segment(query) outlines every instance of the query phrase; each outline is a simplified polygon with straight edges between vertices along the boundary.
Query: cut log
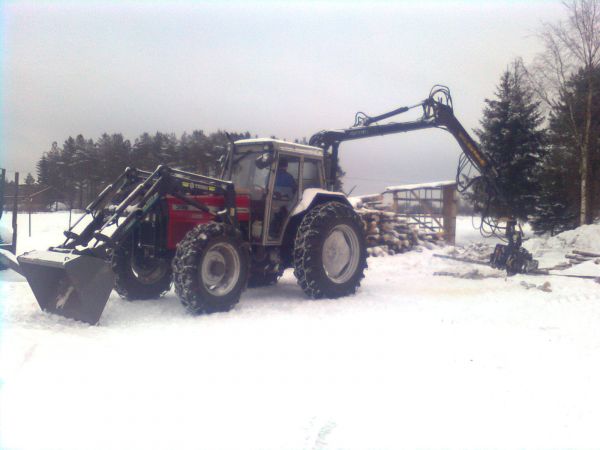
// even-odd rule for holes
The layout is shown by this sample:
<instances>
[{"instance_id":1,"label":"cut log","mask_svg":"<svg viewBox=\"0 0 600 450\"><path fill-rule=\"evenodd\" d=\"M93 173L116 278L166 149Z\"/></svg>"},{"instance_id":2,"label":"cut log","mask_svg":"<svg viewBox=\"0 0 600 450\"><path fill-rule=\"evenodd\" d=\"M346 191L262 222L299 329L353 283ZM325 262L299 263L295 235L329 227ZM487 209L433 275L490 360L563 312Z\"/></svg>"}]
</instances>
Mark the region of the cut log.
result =
<instances>
[{"instance_id":1,"label":"cut log","mask_svg":"<svg viewBox=\"0 0 600 450\"><path fill-rule=\"evenodd\" d=\"M600 257L600 254L598 253L589 252L585 251L573 250L572 253L582 256L591 258L595 258Z\"/></svg>"}]
</instances>

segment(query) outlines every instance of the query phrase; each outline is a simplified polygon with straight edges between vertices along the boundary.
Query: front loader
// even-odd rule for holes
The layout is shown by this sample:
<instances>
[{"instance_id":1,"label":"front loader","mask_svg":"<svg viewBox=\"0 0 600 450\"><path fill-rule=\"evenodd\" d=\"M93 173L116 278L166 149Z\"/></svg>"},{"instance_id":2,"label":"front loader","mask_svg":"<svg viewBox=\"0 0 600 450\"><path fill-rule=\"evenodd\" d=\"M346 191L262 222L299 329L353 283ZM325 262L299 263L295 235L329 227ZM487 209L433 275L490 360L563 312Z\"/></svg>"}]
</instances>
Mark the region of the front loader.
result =
<instances>
[{"instance_id":1,"label":"front loader","mask_svg":"<svg viewBox=\"0 0 600 450\"><path fill-rule=\"evenodd\" d=\"M99 320L113 286L125 297L136 299L158 297L171 287L171 261L177 243L190 228L199 223L216 217L233 227L237 224L236 201L232 183L182 171L159 165L154 172L149 172L128 168L86 208L86 213L68 230L64 232L66 239L62 244L44 251L33 251L18 256L20 271L27 279L42 310L93 324ZM190 206L196 211L186 217L173 216L169 221L165 212L168 207L177 210Z\"/></svg>"}]
</instances>

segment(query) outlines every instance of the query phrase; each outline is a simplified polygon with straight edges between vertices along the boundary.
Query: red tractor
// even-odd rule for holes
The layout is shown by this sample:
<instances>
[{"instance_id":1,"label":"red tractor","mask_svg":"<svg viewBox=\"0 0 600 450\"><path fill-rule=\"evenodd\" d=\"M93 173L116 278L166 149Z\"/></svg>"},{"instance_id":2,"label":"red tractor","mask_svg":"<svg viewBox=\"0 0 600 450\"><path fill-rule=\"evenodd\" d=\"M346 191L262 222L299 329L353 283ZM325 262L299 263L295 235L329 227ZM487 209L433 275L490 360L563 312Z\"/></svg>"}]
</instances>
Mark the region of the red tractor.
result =
<instances>
[{"instance_id":1,"label":"red tractor","mask_svg":"<svg viewBox=\"0 0 600 450\"><path fill-rule=\"evenodd\" d=\"M458 173L472 163L482 175L468 183L482 183L484 191L497 198L503 195L497 184L498 174L494 163L477 145L454 116L448 88L435 86L427 99L412 107L402 107L373 118L359 112L351 128L321 131L312 137L308 146L271 139L238 140L230 146L220 180L164 166L150 172L129 168L86 208L86 214L65 233L65 243L45 251L34 251L18 256L19 271L25 275L42 309L90 323L98 321L113 287L123 297L131 300L156 298L168 291L172 283L183 304L191 313L207 313L230 310L238 301L244 288L274 284L286 268L292 268L300 286L309 298L337 298L353 294L359 286L367 265L363 224L344 194L335 192L339 144L344 141L429 128L443 128L455 137L463 152ZM493 266L505 268L509 274L534 270L538 265L521 245L521 232L511 218L505 228L506 245L498 245L490 261ZM417 121L377 124L378 122L417 107L423 108L423 115Z\"/></svg>"},{"instance_id":2,"label":"red tractor","mask_svg":"<svg viewBox=\"0 0 600 450\"><path fill-rule=\"evenodd\" d=\"M47 251L34 251L18 256L21 272L26 276L39 304L43 310L91 323L98 321L113 287L124 298L131 300L157 298L169 290L172 282L183 304L191 313L207 313L230 310L238 301L244 288L274 284L286 268L292 267L302 289L310 298L337 298L355 293L367 264L362 222L343 194L326 190L325 169L323 151L317 148L270 139L252 139L235 142L228 154L224 179L216 179L162 166L151 173L129 168L87 207L86 214L66 234L66 242Z\"/></svg>"}]
</instances>

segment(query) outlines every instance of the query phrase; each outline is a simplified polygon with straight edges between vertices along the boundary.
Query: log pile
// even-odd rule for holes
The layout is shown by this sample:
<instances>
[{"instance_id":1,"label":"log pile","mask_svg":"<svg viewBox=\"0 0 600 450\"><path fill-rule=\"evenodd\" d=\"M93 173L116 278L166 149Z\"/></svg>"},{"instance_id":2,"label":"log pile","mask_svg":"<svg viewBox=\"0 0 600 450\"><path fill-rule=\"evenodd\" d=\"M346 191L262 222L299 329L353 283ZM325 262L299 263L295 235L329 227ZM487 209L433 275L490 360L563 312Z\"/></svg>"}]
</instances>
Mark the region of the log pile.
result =
<instances>
[{"instance_id":1,"label":"log pile","mask_svg":"<svg viewBox=\"0 0 600 450\"><path fill-rule=\"evenodd\" d=\"M444 240L443 232L434 232L424 229L420 229L414 225L409 225L406 218L389 211L385 211L363 207L356 210L361 217L364 223L367 242L367 251L369 256L376 257L406 252L411 250L422 251L422 248L433 249L444 244Z\"/></svg>"}]
</instances>

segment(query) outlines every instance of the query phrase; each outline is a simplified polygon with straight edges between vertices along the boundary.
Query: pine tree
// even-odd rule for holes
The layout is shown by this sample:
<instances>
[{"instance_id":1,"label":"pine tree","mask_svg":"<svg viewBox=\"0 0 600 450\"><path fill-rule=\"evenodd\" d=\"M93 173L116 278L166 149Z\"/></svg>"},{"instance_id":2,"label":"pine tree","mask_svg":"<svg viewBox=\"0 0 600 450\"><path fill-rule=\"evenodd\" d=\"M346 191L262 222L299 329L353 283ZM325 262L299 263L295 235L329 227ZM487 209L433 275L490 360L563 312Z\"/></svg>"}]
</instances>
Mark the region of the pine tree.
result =
<instances>
[{"instance_id":1,"label":"pine tree","mask_svg":"<svg viewBox=\"0 0 600 450\"><path fill-rule=\"evenodd\" d=\"M65 198L64 199L70 207L74 206L76 196L75 167L75 155L77 151L77 144L75 139L70 136L64 143L60 153L57 185L55 187L62 192Z\"/></svg>"},{"instance_id":2,"label":"pine tree","mask_svg":"<svg viewBox=\"0 0 600 450\"><path fill-rule=\"evenodd\" d=\"M132 165L135 167L146 170L154 170L157 164L157 160L154 154L153 148L154 144L153 139L148 133L143 133L140 137L136 139L132 149Z\"/></svg>"},{"instance_id":3,"label":"pine tree","mask_svg":"<svg viewBox=\"0 0 600 450\"><path fill-rule=\"evenodd\" d=\"M48 168L48 185L53 187L56 193L61 192L56 196L62 198L62 194L65 189L63 181L66 175L63 175L64 169L62 159L62 150L55 141L53 143L51 149L47 154Z\"/></svg>"},{"instance_id":4,"label":"pine tree","mask_svg":"<svg viewBox=\"0 0 600 450\"><path fill-rule=\"evenodd\" d=\"M479 212L485 210L496 218L511 215L525 221L534 211L538 186L535 173L538 161L544 151L545 139L545 132L541 127L544 119L540 109L540 104L534 100L533 92L526 86L524 73L520 61L515 61L512 66L503 73L495 94L495 99L486 99L481 128L475 131L483 151L490 157L498 171L497 184L503 198L493 198L488 210L486 205L487 195L479 189L467 196L475 203L475 209Z\"/></svg>"},{"instance_id":5,"label":"pine tree","mask_svg":"<svg viewBox=\"0 0 600 450\"><path fill-rule=\"evenodd\" d=\"M48 159L44 153L36 165L37 173L37 183L44 185L49 185L49 176Z\"/></svg>"},{"instance_id":6,"label":"pine tree","mask_svg":"<svg viewBox=\"0 0 600 450\"><path fill-rule=\"evenodd\" d=\"M75 152L71 163L73 183L76 189L76 201L78 202L79 208L83 208L88 201L92 191L99 178L100 172L98 169L100 166L100 160L96 146L92 139L86 140L82 135L78 135L75 140Z\"/></svg>"},{"instance_id":7,"label":"pine tree","mask_svg":"<svg viewBox=\"0 0 600 450\"><path fill-rule=\"evenodd\" d=\"M195 130L190 134L184 133L181 138L180 143L181 166L185 170L201 174L207 175L211 161L210 162L211 145L209 140L202 130Z\"/></svg>"},{"instance_id":8,"label":"pine tree","mask_svg":"<svg viewBox=\"0 0 600 450\"><path fill-rule=\"evenodd\" d=\"M131 145L129 141L124 139L122 135L118 133L110 135L104 133L98 140L96 144L98 150L100 161L100 165L99 184L101 185L109 183L115 180L125 169L130 164L131 154Z\"/></svg>"},{"instance_id":9,"label":"pine tree","mask_svg":"<svg viewBox=\"0 0 600 450\"><path fill-rule=\"evenodd\" d=\"M549 232L553 235L564 230L575 228L578 224L578 184L578 152L558 145L551 145L543 159L537 172L539 183L539 189L534 218L530 221L535 232Z\"/></svg>"}]
</instances>

